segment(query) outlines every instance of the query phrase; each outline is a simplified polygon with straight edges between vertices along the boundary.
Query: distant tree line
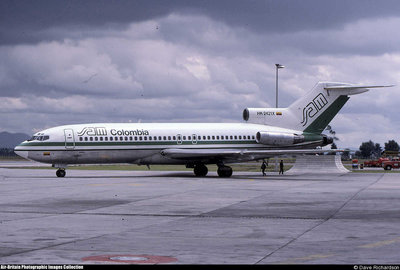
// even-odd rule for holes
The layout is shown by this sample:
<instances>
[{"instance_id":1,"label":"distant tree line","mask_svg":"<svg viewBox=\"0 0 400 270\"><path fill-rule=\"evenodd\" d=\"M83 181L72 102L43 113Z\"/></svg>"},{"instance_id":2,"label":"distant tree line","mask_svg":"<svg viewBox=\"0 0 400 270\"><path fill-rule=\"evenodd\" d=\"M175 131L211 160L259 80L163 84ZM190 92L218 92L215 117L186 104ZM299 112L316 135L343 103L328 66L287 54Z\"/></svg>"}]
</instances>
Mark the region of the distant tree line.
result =
<instances>
[{"instance_id":1,"label":"distant tree line","mask_svg":"<svg viewBox=\"0 0 400 270\"><path fill-rule=\"evenodd\" d=\"M360 151L356 151L355 155L360 158L367 158L376 159L380 157L381 157L383 149L382 148L379 143L374 143L373 141L369 140L368 142L364 142L360 145L359 150ZM393 151L398 152L400 148L399 144L394 140L389 140L384 146L384 151Z\"/></svg>"},{"instance_id":2,"label":"distant tree line","mask_svg":"<svg viewBox=\"0 0 400 270\"><path fill-rule=\"evenodd\" d=\"M383 150L386 152L399 152L400 148L399 144L394 140L390 140L384 144L384 150L379 143L375 143L370 140L368 142L364 142L360 145L359 150L355 152L355 156L358 158L373 159L377 159L381 157ZM334 142L331 145L331 149L337 149L336 141L339 141L339 139L336 135L336 133L330 125L327 125L325 130L328 131ZM342 155L342 160L346 160L350 159L350 149L345 149ZM331 153L334 154L336 153Z\"/></svg>"}]
</instances>

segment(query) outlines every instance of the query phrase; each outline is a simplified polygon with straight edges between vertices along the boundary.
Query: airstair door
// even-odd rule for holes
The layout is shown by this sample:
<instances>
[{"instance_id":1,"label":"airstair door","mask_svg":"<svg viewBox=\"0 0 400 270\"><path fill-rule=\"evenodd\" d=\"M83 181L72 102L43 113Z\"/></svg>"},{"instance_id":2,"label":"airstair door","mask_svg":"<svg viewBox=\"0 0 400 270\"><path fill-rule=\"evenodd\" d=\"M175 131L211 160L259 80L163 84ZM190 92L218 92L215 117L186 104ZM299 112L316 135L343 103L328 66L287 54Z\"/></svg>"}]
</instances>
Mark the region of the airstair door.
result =
<instances>
[{"instance_id":1,"label":"airstair door","mask_svg":"<svg viewBox=\"0 0 400 270\"><path fill-rule=\"evenodd\" d=\"M75 147L75 143L73 130L71 129L64 129L65 141L65 148L68 149L74 149Z\"/></svg>"}]
</instances>

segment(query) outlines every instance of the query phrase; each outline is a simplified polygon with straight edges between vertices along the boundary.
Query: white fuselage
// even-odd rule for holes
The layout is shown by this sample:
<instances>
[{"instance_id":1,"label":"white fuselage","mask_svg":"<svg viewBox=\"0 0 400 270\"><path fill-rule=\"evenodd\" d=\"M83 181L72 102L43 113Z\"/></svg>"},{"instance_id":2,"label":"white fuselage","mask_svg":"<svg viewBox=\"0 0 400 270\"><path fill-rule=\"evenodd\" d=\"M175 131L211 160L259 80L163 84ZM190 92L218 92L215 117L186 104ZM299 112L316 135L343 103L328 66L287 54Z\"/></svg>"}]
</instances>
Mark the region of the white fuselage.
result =
<instances>
[{"instance_id":1,"label":"white fuselage","mask_svg":"<svg viewBox=\"0 0 400 270\"><path fill-rule=\"evenodd\" d=\"M161 154L162 150L174 148L186 149L274 149L278 146L258 144L255 137L257 132L266 131L288 133L303 133L299 131L249 123L132 123L120 123L114 124L98 123L96 124L85 124L61 126L44 130L35 134L32 140L27 140L15 148L16 153L26 158L40 162L60 165L77 164L118 163L151 164L187 164L192 161L167 158ZM300 149L315 147L315 142L309 142L296 146ZM245 160L257 159L257 156L245 157ZM279 149L286 148L280 144ZM226 162L234 161L227 158ZM292 144L286 147L294 148Z\"/></svg>"}]
</instances>

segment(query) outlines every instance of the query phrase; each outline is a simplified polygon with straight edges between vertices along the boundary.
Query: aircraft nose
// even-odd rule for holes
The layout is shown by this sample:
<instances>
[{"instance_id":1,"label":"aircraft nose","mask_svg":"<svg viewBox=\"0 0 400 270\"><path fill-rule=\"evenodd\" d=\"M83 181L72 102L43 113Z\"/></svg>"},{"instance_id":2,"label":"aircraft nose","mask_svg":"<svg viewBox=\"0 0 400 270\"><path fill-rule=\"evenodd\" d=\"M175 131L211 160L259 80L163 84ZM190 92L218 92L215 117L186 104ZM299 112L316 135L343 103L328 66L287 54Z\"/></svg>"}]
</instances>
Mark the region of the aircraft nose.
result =
<instances>
[{"instance_id":1,"label":"aircraft nose","mask_svg":"<svg viewBox=\"0 0 400 270\"><path fill-rule=\"evenodd\" d=\"M24 151L20 149L20 146L17 146L14 148L14 152L18 155L26 159L28 159L28 151Z\"/></svg>"}]
</instances>

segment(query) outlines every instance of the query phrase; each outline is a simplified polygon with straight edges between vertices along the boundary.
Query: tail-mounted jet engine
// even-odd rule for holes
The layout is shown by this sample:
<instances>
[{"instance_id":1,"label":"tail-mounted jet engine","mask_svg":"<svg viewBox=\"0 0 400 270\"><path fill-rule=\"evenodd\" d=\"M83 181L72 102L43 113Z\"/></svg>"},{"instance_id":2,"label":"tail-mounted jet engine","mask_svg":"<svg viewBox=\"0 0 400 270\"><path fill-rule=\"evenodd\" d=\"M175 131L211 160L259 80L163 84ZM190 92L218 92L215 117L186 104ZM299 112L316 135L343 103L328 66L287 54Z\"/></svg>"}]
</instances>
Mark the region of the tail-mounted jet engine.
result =
<instances>
[{"instance_id":1,"label":"tail-mounted jet engine","mask_svg":"<svg viewBox=\"0 0 400 270\"><path fill-rule=\"evenodd\" d=\"M256 142L261 144L270 145L291 145L301 143L305 141L305 137L302 135L286 133L270 132L257 132L256 137Z\"/></svg>"},{"instance_id":2,"label":"tail-mounted jet engine","mask_svg":"<svg viewBox=\"0 0 400 270\"><path fill-rule=\"evenodd\" d=\"M325 146L333 143L333 138L327 136L323 134L319 135L313 134L306 134L302 135L290 133L276 132L261 132L256 132L256 142L262 144L268 145L281 146L294 145L306 142L316 143L320 146Z\"/></svg>"}]
</instances>

